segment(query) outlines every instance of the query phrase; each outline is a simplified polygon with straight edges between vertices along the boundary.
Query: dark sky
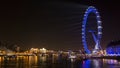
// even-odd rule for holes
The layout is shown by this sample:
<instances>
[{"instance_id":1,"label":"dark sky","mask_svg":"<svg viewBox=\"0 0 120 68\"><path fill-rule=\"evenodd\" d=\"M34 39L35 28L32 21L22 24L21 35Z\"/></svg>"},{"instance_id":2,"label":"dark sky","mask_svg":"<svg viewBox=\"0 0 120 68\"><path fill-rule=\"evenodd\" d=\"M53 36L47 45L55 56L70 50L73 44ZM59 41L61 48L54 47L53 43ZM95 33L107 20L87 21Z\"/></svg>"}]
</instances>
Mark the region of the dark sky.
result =
<instances>
[{"instance_id":1,"label":"dark sky","mask_svg":"<svg viewBox=\"0 0 120 68\"><path fill-rule=\"evenodd\" d=\"M48 49L53 49L58 50L62 49L63 50L67 49L77 50L82 48L81 35L81 24L83 17L85 11L87 7L91 5L96 7L100 13L102 19L103 31L103 35L101 45L103 48L112 40L120 40L120 22L119 18L120 12L119 2L117 2L114 0L78 0L67 0L69 1L61 0L55 0L49 1L51 0L35 1L20 1L12 0L14 1L9 1L1 2L0 7L0 39L2 42L11 44L13 43L17 44L23 48L39 47L40 48L44 47Z\"/></svg>"}]
</instances>

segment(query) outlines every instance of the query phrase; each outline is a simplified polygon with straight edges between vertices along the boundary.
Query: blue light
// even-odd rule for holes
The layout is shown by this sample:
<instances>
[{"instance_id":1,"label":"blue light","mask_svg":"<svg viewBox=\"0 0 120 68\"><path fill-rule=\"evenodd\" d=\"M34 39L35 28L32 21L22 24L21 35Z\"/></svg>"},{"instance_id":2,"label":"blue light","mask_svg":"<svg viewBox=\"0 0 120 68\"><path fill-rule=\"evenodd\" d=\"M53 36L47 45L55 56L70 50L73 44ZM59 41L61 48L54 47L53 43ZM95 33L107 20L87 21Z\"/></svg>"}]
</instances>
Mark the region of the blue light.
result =
<instances>
[{"instance_id":1,"label":"blue light","mask_svg":"<svg viewBox=\"0 0 120 68\"><path fill-rule=\"evenodd\" d=\"M110 43L106 50L107 54L111 56L120 56L120 43L116 42L112 42L111 45Z\"/></svg>"},{"instance_id":2,"label":"blue light","mask_svg":"<svg viewBox=\"0 0 120 68\"><path fill-rule=\"evenodd\" d=\"M85 39L81 41L85 41L83 42L84 48L87 54L90 54L92 52L88 49L87 45L88 46L86 42L86 25L88 17L88 16L90 13L94 13L96 16L98 28L98 32L97 39L98 40L100 41L102 33L102 29L100 16L98 11L96 11L98 10L94 8L96 7L91 6L87 8L85 12L82 24L82 39ZM84 36L84 37L83 38L83 36Z\"/></svg>"},{"instance_id":3,"label":"blue light","mask_svg":"<svg viewBox=\"0 0 120 68\"><path fill-rule=\"evenodd\" d=\"M90 68L91 62L90 60L83 61L83 65L82 63L83 67L84 68Z\"/></svg>"}]
</instances>

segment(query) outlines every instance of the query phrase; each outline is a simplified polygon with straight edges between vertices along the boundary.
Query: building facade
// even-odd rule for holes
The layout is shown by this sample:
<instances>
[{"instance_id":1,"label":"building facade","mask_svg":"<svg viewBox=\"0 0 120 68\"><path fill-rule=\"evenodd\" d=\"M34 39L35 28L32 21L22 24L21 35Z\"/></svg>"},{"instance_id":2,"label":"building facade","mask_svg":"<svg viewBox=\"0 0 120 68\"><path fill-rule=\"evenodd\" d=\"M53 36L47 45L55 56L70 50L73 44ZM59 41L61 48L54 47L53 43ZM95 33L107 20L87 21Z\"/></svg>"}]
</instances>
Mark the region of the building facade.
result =
<instances>
[{"instance_id":1,"label":"building facade","mask_svg":"<svg viewBox=\"0 0 120 68\"><path fill-rule=\"evenodd\" d=\"M120 40L118 41L113 41L108 44L106 48L106 51L107 55L114 56L120 56Z\"/></svg>"}]
</instances>

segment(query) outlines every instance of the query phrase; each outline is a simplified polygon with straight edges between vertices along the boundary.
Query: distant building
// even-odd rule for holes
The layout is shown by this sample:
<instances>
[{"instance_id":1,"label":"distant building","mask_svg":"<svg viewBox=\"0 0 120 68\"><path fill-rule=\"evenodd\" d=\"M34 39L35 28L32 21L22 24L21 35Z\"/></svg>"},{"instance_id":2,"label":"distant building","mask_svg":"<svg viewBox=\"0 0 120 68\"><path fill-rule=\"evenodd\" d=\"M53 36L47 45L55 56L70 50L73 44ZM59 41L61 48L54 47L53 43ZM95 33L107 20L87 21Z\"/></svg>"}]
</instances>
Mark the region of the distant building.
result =
<instances>
[{"instance_id":1,"label":"distant building","mask_svg":"<svg viewBox=\"0 0 120 68\"><path fill-rule=\"evenodd\" d=\"M31 48L30 50L30 54L31 53L37 54L39 51L39 49L37 48Z\"/></svg>"},{"instance_id":2,"label":"distant building","mask_svg":"<svg viewBox=\"0 0 120 68\"><path fill-rule=\"evenodd\" d=\"M41 48L40 51L40 53L46 53L47 51L47 49L43 48Z\"/></svg>"},{"instance_id":3,"label":"distant building","mask_svg":"<svg viewBox=\"0 0 120 68\"><path fill-rule=\"evenodd\" d=\"M120 40L118 41L113 41L108 44L106 48L106 51L107 55L116 56L118 56L119 55L120 57Z\"/></svg>"}]
</instances>

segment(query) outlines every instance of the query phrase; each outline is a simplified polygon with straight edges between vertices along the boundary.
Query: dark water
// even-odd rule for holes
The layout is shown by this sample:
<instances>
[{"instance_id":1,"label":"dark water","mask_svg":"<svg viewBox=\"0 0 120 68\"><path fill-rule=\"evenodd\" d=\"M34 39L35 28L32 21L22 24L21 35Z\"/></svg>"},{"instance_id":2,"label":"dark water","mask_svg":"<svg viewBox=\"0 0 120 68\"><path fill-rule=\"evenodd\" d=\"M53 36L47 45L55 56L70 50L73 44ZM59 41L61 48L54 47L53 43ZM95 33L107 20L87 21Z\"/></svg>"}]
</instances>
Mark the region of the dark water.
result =
<instances>
[{"instance_id":1,"label":"dark water","mask_svg":"<svg viewBox=\"0 0 120 68\"><path fill-rule=\"evenodd\" d=\"M28 56L30 57L26 56L20 56L16 58L6 58L6 59L2 57L0 57L0 68L120 68L120 62L116 60L110 59L96 59L80 60L75 60L71 61L71 60L67 58L57 57L55 56L51 57L43 56L45 57L35 56Z\"/></svg>"}]
</instances>

